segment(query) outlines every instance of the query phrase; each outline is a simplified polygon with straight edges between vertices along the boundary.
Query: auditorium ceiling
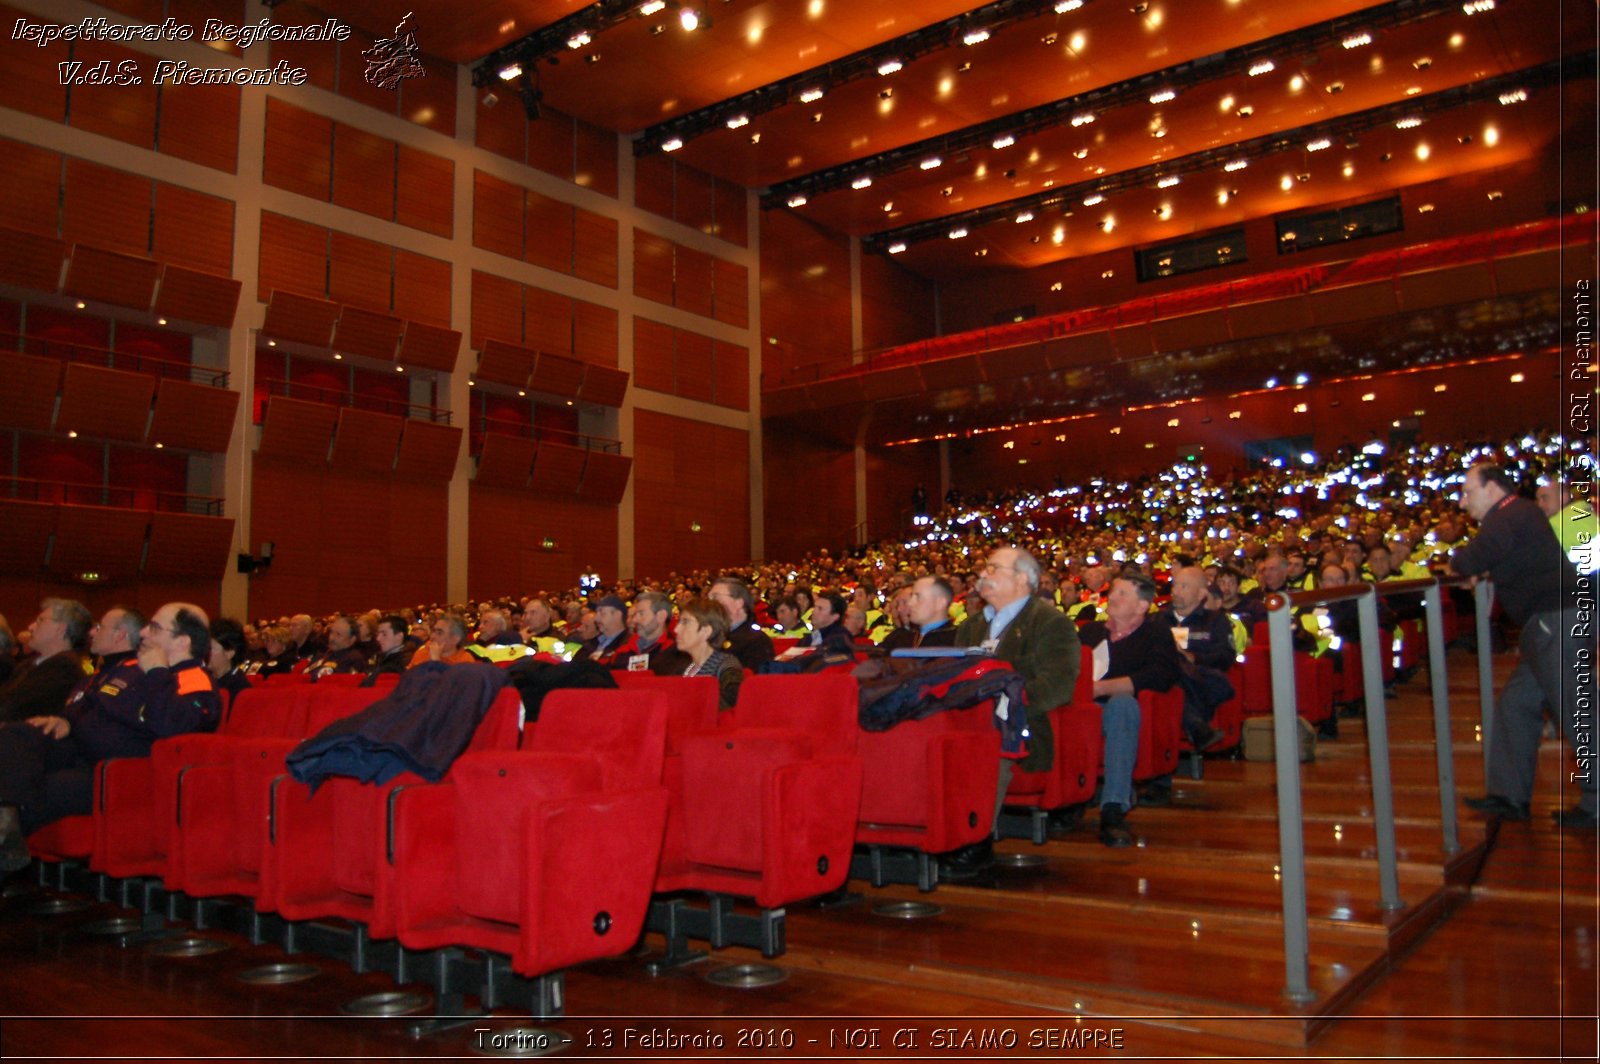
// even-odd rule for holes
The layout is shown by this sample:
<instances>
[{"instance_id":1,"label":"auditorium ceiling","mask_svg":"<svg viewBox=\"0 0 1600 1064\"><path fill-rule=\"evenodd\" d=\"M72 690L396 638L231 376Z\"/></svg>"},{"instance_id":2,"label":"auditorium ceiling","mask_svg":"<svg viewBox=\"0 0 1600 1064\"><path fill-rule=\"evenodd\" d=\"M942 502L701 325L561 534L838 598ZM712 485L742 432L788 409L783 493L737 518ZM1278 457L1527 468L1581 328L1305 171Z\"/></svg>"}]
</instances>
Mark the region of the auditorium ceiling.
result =
<instances>
[{"instance_id":1,"label":"auditorium ceiling","mask_svg":"<svg viewBox=\"0 0 1600 1064\"><path fill-rule=\"evenodd\" d=\"M791 210L827 228L864 238L868 247L931 279L949 281L1165 240L1291 210L1351 201L1389 188L1548 160L1565 129L1593 130L1593 91L1563 105L1557 79L1561 61L1591 54L1595 42L1561 30L1591 17L1590 0L1000 0L690 0L582 3L577 0L408 0L425 50L474 67L480 90L511 99L536 92L541 104L634 138L637 153L663 151L705 172L764 192L767 209ZM313 6L382 37L392 33L396 6L386 0L321 0Z\"/></svg>"}]
</instances>

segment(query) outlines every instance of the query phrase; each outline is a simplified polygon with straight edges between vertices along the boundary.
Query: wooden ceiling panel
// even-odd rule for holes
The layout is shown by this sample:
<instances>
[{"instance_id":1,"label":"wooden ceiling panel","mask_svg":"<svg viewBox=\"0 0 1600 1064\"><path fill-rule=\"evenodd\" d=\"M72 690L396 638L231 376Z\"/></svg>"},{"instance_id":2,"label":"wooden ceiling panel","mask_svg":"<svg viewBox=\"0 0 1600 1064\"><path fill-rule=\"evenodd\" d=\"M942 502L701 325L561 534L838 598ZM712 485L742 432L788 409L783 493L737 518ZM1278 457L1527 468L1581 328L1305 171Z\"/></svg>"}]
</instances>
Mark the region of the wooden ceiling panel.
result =
<instances>
[{"instance_id":1,"label":"wooden ceiling panel","mask_svg":"<svg viewBox=\"0 0 1600 1064\"><path fill-rule=\"evenodd\" d=\"M74 246L63 289L67 295L147 311L151 305L161 265L154 260L79 244Z\"/></svg>"},{"instance_id":2,"label":"wooden ceiling panel","mask_svg":"<svg viewBox=\"0 0 1600 1064\"><path fill-rule=\"evenodd\" d=\"M474 377L490 381L512 385L521 388L525 387L538 359L538 353L532 349L496 340L489 340L484 343Z\"/></svg>"},{"instance_id":3,"label":"wooden ceiling panel","mask_svg":"<svg viewBox=\"0 0 1600 1064\"><path fill-rule=\"evenodd\" d=\"M269 302L261 332L263 336L294 341L321 348L328 348L331 344L332 334L342 308L338 303L281 291L274 291Z\"/></svg>"},{"instance_id":4,"label":"wooden ceiling panel","mask_svg":"<svg viewBox=\"0 0 1600 1064\"><path fill-rule=\"evenodd\" d=\"M237 309L242 285L240 281L168 264L164 267L153 308L158 315L189 322L226 328L232 325Z\"/></svg>"},{"instance_id":5,"label":"wooden ceiling panel","mask_svg":"<svg viewBox=\"0 0 1600 1064\"><path fill-rule=\"evenodd\" d=\"M399 318L349 306L343 308L334 332L333 347L339 351L384 361L394 361L397 347L404 324Z\"/></svg>"}]
</instances>

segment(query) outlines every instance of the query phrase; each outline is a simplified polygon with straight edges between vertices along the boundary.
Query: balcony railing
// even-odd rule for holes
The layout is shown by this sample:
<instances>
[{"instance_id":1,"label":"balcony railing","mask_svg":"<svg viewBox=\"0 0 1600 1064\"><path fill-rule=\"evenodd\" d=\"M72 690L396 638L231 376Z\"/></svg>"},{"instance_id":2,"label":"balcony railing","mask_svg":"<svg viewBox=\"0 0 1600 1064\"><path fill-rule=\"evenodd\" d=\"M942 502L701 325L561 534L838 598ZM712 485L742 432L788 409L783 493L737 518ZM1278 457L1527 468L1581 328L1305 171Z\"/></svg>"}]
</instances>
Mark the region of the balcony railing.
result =
<instances>
[{"instance_id":1,"label":"balcony railing","mask_svg":"<svg viewBox=\"0 0 1600 1064\"><path fill-rule=\"evenodd\" d=\"M76 342L0 330L0 349L73 363L79 363L180 380L222 388L228 387L230 376L227 371L164 358L123 351L115 351Z\"/></svg>"},{"instance_id":2,"label":"balcony railing","mask_svg":"<svg viewBox=\"0 0 1600 1064\"><path fill-rule=\"evenodd\" d=\"M260 400L264 396L288 398L334 406L347 407L400 416L406 418L444 424L451 423L451 412L433 405L417 404L343 389L273 378L263 378L256 381L256 423L259 424L264 414L265 404Z\"/></svg>"},{"instance_id":3,"label":"balcony railing","mask_svg":"<svg viewBox=\"0 0 1600 1064\"><path fill-rule=\"evenodd\" d=\"M204 496L149 488L4 476L0 478L0 497L41 503L107 507L140 511L219 516L223 513L223 498Z\"/></svg>"}]
</instances>

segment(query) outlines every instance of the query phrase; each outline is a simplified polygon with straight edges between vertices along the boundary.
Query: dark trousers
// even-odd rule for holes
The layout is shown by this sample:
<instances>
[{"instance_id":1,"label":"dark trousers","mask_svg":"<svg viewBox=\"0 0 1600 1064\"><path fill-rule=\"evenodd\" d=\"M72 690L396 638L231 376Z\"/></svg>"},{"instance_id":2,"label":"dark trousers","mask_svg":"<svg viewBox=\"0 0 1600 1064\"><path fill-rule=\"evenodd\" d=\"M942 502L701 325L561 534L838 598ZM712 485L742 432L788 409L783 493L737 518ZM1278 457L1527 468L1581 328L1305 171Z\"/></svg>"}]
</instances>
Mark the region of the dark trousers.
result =
<instances>
[{"instance_id":1,"label":"dark trousers","mask_svg":"<svg viewBox=\"0 0 1600 1064\"><path fill-rule=\"evenodd\" d=\"M29 833L62 817L91 813L93 792L93 763L84 758L71 738L58 740L47 737L42 730L21 721L0 726L0 801L19 806L23 831Z\"/></svg>"}]
</instances>

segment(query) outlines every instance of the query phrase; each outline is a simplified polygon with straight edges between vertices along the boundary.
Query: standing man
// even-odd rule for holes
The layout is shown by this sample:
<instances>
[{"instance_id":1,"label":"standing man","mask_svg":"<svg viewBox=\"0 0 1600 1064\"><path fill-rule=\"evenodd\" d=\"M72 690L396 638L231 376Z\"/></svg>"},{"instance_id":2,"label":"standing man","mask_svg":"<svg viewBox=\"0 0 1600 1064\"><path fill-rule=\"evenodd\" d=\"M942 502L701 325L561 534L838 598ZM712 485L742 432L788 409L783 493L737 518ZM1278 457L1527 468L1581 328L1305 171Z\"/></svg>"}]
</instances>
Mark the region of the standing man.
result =
<instances>
[{"instance_id":1,"label":"standing man","mask_svg":"<svg viewBox=\"0 0 1600 1064\"><path fill-rule=\"evenodd\" d=\"M1046 771L1054 764L1053 733L1047 713L1071 700L1080 661L1080 645L1076 628L1065 615L1036 595L1041 571L1037 562L1029 553L1010 546L993 550L978 582L978 591L985 604L981 612L968 617L956 631L955 646L966 647L986 646L1021 675L1025 683L1025 707L1010 706L1010 712L1025 712L1027 753L1018 766L1024 771ZM941 860L940 876L968 879L993 863L993 836ZM1012 759L1001 757L994 816L996 822L1013 772Z\"/></svg>"},{"instance_id":2,"label":"standing man","mask_svg":"<svg viewBox=\"0 0 1600 1064\"><path fill-rule=\"evenodd\" d=\"M1593 644L1592 626L1572 605L1579 578L1539 505L1516 494L1516 482L1500 467L1481 463L1468 469L1462 486L1461 507L1479 522L1478 534L1451 555L1450 566L1459 575L1490 575L1505 615L1520 628L1520 660L1493 707L1486 795L1464 800L1469 807L1504 820L1528 819L1545 707L1559 720L1578 759L1570 780L1578 784L1579 800L1575 806L1551 812L1559 826L1593 830L1600 822L1593 753L1594 709L1592 691L1584 698L1578 680L1580 663L1592 675L1592 662L1583 656Z\"/></svg>"}]
</instances>

